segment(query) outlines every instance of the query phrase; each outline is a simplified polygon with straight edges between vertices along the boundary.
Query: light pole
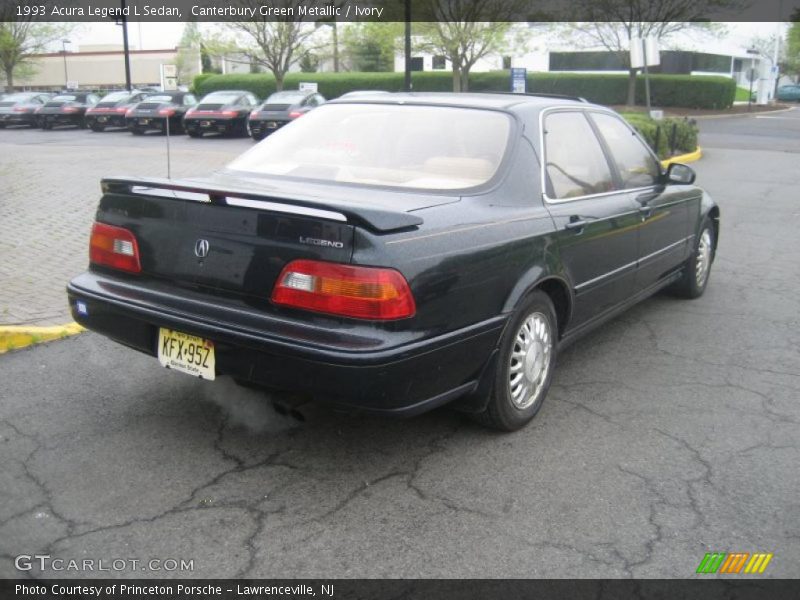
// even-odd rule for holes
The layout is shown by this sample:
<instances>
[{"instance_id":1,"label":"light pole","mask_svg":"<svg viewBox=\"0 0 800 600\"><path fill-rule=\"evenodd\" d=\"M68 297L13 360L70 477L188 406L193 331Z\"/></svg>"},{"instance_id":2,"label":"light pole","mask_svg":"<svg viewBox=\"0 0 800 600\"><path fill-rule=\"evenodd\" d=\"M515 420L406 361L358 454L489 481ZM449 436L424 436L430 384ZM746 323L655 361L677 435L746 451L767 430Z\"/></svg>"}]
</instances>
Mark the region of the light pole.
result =
<instances>
[{"instance_id":1,"label":"light pole","mask_svg":"<svg viewBox=\"0 0 800 600\"><path fill-rule=\"evenodd\" d=\"M67 54L66 48L66 44L71 44L71 41L66 39L62 39L62 53L63 57L64 71L65 89L69 88L68 87L68 80L69 82L68 76L66 53Z\"/></svg>"}]
</instances>

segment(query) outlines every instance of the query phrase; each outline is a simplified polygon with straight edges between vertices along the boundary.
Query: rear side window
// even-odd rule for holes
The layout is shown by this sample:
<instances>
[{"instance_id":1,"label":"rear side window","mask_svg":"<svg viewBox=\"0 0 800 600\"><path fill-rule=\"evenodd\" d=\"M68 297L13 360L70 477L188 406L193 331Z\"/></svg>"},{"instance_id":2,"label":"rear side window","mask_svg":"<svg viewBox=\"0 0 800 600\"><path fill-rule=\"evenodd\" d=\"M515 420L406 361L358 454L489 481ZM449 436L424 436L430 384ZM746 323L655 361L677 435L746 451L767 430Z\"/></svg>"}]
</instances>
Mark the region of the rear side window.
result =
<instances>
[{"instance_id":1,"label":"rear side window","mask_svg":"<svg viewBox=\"0 0 800 600\"><path fill-rule=\"evenodd\" d=\"M548 184L548 196L557 199L565 199L607 192L615 189L611 172L601 146L583 112L555 112L546 116L544 123L544 134L546 169Z\"/></svg>"},{"instance_id":2,"label":"rear side window","mask_svg":"<svg viewBox=\"0 0 800 600\"><path fill-rule=\"evenodd\" d=\"M595 122L611 153L614 162L620 175L622 187L628 189L651 186L657 182L660 174L660 168L650 152L640 139L636 136L631 128L620 119L612 115L597 113L592 113L591 117Z\"/></svg>"}]
</instances>

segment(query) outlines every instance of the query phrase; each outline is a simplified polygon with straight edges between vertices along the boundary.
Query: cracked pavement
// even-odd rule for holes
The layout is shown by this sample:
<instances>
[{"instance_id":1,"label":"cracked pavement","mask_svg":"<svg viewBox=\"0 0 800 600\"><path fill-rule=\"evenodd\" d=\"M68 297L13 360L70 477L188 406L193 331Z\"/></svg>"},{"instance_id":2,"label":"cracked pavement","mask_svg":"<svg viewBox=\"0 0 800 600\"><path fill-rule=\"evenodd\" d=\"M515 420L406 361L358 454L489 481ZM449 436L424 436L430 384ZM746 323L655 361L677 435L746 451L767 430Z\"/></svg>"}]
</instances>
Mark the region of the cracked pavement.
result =
<instances>
[{"instance_id":1,"label":"cracked pavement","mask_svg":"<svg viewBox=\"0 0 800 600\"><path fill-rule=\"evenodd\" d=\"M224 377L211 385L160 368L154 359L127 350L92 333L0 356L0 577L93 576L89 573L14 570L14 555L44 554L67 559L194 559L193 572L125 571L102 576L174 577L660 577L691 577L706 551L774 552L766 577L797 577L800 558L800 331L797 299L800 294L799 201L800 109L775 120L743 118L701 122L704 159L695 165L699 181L722 205L720 249L705 297L691 302L659 294L606 325L562 354L546 404L530 427L510 435L488 431L446 408L405 422L340 413L315 403L293 407L305 421L275 412L265 394L240 388Z\"/></svg>"}]
</instances>

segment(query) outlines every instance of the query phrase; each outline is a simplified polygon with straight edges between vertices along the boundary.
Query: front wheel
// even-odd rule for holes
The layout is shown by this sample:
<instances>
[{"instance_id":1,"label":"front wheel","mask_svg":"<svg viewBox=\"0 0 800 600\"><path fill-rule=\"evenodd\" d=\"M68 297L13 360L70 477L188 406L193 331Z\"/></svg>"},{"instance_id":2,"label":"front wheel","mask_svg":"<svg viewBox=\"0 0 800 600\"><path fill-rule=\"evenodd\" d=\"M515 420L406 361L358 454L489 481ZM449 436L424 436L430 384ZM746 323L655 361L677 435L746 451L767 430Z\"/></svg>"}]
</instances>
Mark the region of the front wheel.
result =
<instances>
[{"instance_id":1,"label":"front wheel","mask_svg":"<svg viewBox=\"0 0 800 600\"><path fill-rule=\"evenodd\" d=\"M702 224L691 256L685 264L681 278L674 285L672 289L679 296L690 299L698 298L703 294L707 286L714 257L714 229L710 220L706 217Z\"/></svg>"},{"instance_id":2,"label":"front wheel","mask_svg":"<svg viewBox=\"0 0 800 600\"><path fill-rule=\"evenodd\" d=\"M94 123L90 125L90 127L93 132L103 132L105 128L105 126L100 124Z\"/></svg>"},{"instance_id":3,"label":"front wheel","mask_svg":"<svg viewBox=\"0 0 800 600\"><path fill-rule=\"evenodd\" d=\"M550 385L556 360L558 332L558 326L554 307L549 297L541 291L535 291L527 297L514 314L501 339L500 350L492 395L486 409L474 417L482 424L505 431L514 431L524 426L534 417L541 407Z\"/></svg>"}]
</instances>

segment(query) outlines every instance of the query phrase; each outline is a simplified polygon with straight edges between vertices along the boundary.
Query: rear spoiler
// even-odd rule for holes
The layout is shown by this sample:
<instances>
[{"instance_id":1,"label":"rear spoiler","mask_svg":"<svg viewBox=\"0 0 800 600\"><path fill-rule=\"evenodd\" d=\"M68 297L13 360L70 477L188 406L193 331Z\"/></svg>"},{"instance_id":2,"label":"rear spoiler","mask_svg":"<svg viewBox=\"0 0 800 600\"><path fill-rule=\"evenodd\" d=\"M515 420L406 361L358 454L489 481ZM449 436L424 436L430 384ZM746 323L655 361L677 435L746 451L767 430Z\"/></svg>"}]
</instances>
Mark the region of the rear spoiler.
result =
<instances>
[{"instance_id":1,"label":"rear spoiler","mask_svg":"<svg viewBox=\"0 0 800 600\"><path fill-rule=\"evenodd\" d=\"M125 177L110 177L101 179L101 187L104 194L117 194L164 197L227 206L243 206L271 211L360 224L378 232L390 232L419 226L425 221L420 217L406 212L367 207L359 204L340 201L329 201L309 196L295 195L287 197L272 193L264 194L249 188L222 187L211 184L155 178Z\"/></svg>"}]
</instances>

